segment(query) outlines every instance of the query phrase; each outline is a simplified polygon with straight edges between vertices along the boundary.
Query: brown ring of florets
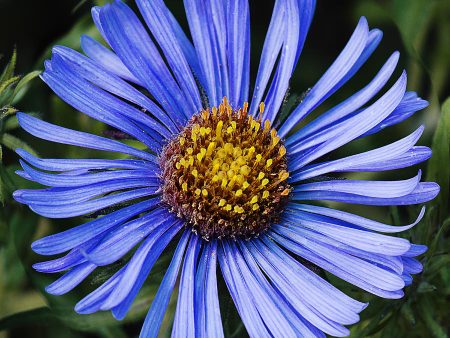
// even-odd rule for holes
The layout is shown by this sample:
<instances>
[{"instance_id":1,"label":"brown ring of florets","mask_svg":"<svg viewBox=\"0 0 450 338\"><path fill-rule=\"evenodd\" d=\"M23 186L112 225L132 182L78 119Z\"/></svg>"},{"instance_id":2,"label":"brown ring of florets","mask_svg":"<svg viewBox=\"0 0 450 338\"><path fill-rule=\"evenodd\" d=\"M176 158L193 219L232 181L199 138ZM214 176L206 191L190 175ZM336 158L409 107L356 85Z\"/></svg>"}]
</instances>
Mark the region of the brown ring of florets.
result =
<instances>
[{"instance_id":1,"label":"brown ring of florets","mask_svg":"<svg viewBox=\"0 0 450 338\"><path fill-rule=\"evenodd\" d=\"M218 108L207 109L193 116L182 132L165 146L161 156L163 201L180 217L184 218L191 227L205 239L218 238L251 238L257 236L278 220L279 215L288 199L290 187L287 182L288 174L285 148L275 129L271 128L269 120L263 124L247 114L248 104L234 111L225 98ZM260 105L260 112L264 111L264 104Z\"/></svg>"}]
</instances>

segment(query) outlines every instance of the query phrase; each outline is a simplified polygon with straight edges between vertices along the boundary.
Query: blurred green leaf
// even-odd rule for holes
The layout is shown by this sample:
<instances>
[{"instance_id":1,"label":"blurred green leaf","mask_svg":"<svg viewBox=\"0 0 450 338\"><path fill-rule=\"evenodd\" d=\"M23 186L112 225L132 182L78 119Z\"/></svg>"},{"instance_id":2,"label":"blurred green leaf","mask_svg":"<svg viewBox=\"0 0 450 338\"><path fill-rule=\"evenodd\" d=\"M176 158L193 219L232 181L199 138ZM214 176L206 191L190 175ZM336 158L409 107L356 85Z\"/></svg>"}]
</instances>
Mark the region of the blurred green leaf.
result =
<instances>
[{"instance_id":1,"label":"blurred green leaf","mask_svg":"<svg viewBox=\"0 0 450 338\"><path fill-rule=\"evenodd\" d=\"M1 135L0 139L0 143L1 143L6 147L14 151L18 148L24 149L34 155L37 155L36 150L35 152L33 148L23 141L14 136L10 134L4 133L6 134Z\"/></svg>"},{"instance_id":2,"label":"blurred green leaf","mask_svg":"<svg viewBox=\"0 0 450 338\"><path fill-rule=\"evenodd\" d=\"M437 287L425 281L424 281L420 283L417 289L417 292L420 293L426 293L436 291Z\"/></svg>"},{"instance_id":3,"label":"blurred green leaf","mask_svg":"<svg viewBox=\"0 0 450 338\"><path fill-rule=\"evenodd\" d=\"M23 93L26 86L35 78L41 74L41 71L34 71L27 74L23 77L21 79L18 83L13 92L11 100L17 100L19 94Z\"/></svg>"},{"instance_id":4,"label":"blurred green leaf","mask_svg":"<svg viewBox=\"0 0 450 338\"><path fill-rule=\"evenodd\" d=\"M434 337L437 338L447 338L448 336L446 333L444 328L435 320L434 315L436 309L435 309L430 301L426 298L425 297L421 304L421 312L422 318L427 326L429 330L429 334Z\"/></svg>"},{"instance_id":5,"label":"blurred green leaf","mask_svg":"<svg viewBox=\"0 0 450 338\"><path fill-rule=\"evenodd\" d=\"M450 177L450 117L450 98L447 98L442 107L442 111L433 140L432 147L433 154L428 163L427 180L436 182L440 185L441 189L440 193L430 204L439 208L438 213L438 221L442 222L448 213Z\"/></svg>"},{"instance_id":6,"label":"blurred green leaf","mask_svg":"<svg viewBox=\"0 0 450 338\"><path fill-rule=\"evenodd\" d=\"M17 53L15 48L14 50L10 60L8 64L5 68L0 77L0 83L1 83L10 78L13 76L16 64L17 57Z\"/></svg>"}]
</instances>

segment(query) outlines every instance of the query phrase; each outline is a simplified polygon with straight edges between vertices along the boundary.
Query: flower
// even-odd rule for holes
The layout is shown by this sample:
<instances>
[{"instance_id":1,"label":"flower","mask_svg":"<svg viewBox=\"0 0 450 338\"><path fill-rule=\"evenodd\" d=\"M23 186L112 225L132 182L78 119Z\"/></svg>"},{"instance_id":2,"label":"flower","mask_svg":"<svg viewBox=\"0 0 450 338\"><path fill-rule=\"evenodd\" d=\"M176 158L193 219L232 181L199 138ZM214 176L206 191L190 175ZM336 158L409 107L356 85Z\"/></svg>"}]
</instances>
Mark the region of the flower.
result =
<instances>
[{"instance_id":1,"label":"flower","mask_svg":"<svg viewBox=\"0 0 450 338\"><path fill-rule=\"evenodd\" d=\"M421 175L398 181L368 181L337 178L335 172L386 171L412 166L431 157L430 148L415 145L424 127L389 145L343 158L321 162L321 158L345 144L400 122L428 104L413 92L406 92L406 76L404 72L390 88L373 101L394 73L399 56L395 52L367 86L297 130L292 129L341 87L359 70L381 41L381 31L369 28L365 18L361 18L350 40L335 61L284 121L279 115L292 73L297 64L315 8L314 0L277 0L268 30L252 96L249 101L250 8L246 0L209 1L184 0L193 44L161 0L136 0L151 36L132 10L120 1L92 9L93 19L111 50L89 37L82 37L82 48L86 56L62 46L54 47L52 59L46 62L42 78L66 103L113 128L110 135L136 139L144 146L139 148L123 142L53 125L22 113L17 114L21 127L44 140L127 155L119 159L39 159L20 149L22 170L17 174L50 188L15 191L14 198L44 217L65 218L89 214L97 218L74 228L35 241L31 248L41 255L67 254L62 257L33 265L36 270L48 273L67 272L46 288L49 293L59 295L69 292L99 267L117 262L137 246L130 259L110 278L76 305L75 310L81 314L110 309L116 318L123 319L159 257L173 239L177 247L143 325L141 337L156 337L180 272L180 284L172 334L177 337L223 337L217 285L217 264L250 337L301 337L348 336L349 330L344 326L356 323L367 304L350 298L316 273L319 268L382 298L402 298L402 290L423 267L415 257L426 251L426 247L387 234L408 230L422 219L424 208L414 223L404 226L392 226L317 204L316 200L380 206L419 204L434 198L440 189L435 183L420 182Z\"/></svg>"}]
</instances>

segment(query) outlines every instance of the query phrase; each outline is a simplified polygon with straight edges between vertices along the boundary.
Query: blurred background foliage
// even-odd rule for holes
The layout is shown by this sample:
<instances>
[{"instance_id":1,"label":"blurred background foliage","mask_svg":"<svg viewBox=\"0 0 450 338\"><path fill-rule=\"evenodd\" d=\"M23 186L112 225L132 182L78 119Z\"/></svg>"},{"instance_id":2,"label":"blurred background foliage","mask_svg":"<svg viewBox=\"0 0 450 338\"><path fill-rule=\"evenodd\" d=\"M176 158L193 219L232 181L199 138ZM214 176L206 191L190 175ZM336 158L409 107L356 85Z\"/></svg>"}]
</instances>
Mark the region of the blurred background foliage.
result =
<instances>
[{"instance_id":1,"label":"blurred background foliage","mask_svg":"<svg viewBox=\"0 0 450 338\"><path fill-rule=\"evenodd\" d=\"M68 295L56 297L46 294L43 288L57 277L38 274L31 268L32 264L43 259L31 252L30 245L34 239L82 223L86 219L52 220L41 218L12 200L11 194L15 189L33 186L13 173L18 167L18 158L13 150L19 147L49 158L84 158L109 155L93 151L43 142L22 132L14 115L17 109L36 115L48 121L78 130L102 134L105 126L75 111L58 98L36 77L43 66L43 61L50 56L51 46L61 44L79 50L79 38L83 33L100 38L90 18L90 6L104 4L104 0L47 0L43 2L31 0L0 0L0 111L0 337L136 337L147 310L170 257L166 255L161 259L124 322L116 322L108 312L85 316L77 315L72 309L75 302L105 280L117 267L105 268ZM441 184L441 194L429 204L425 218L414 229L402 235L417 243L428 244L429 250L422 258L425 269L406 290L406 296L400 300L381 300L327 275L335 285L355 297L372 303L363 313L361 322L352 328L352 337L448 337L450 321L450 241L449 237L450 117L450 57L450 0L318 0L315 18L301 59L291 83L291 96L299 96L314 84L342 49L361 15L366 16L371 26L380 28L385 33L381 45L354 79L317 109L316 115L328 109L366 84L394 50L402 51L398 75L402 67L408 70L409 88L430 102L429 107L402 123L370 137L353 142L339 151L335 156L358 152L385 144L406 135L423 123L427 130L419 143L433 147L433 158L421 166L427 179ZM252 77L256 73L259 55L273 6L273 1L250 0L252 13ZM352 208L353 212L395 224L406 224L417 216L420 207L378 208L338 205L342 209ZM221 299L222 313L227 337L247 336L228 297ZM417 167L382 175L378 173L360 173L349 176L362 179L405 178L415 174ZM182 0L166 0L167 4L186 26ZM161 335L169 335L175 299L173 299Z\"/></svg>"}]
</instances>

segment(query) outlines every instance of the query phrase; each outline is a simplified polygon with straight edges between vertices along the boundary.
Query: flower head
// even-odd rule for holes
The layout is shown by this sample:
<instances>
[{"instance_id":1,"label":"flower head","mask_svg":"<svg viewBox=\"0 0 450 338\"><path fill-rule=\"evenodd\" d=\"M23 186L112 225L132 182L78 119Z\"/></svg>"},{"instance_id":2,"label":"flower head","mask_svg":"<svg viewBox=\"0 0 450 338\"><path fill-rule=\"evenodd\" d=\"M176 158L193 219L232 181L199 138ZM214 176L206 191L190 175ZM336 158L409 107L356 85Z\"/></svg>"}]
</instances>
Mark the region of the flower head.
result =
<instances>
[{"instance_id":1,"label":"flower head","mask_svg":"<svg viewBox=\"0 0 450 338\"><path fill-rule=\"evenodd\" d=\"M250 337L301 337L346 336L349 332L345 325L356 323L366 304L349 297L314 272L321 268L371 293L386 298L401 298L403 289L422 268L416 257L427 248L387 234L408 230L422 219L424 209L411 225L393 226L320 205L313 201L329 201L380 206L419 204L434 198L440 189L435 183L420 182L421 172L412 178L396 181L366 181L339 178L336 173L385 171L409 167L430 158L430 149L416 145L424 127L391 144L346 158L324 161L320 158L346 144L400 122L428 104L412 92L406 92L406 76L404 72L390 88L373 101L392 76L399 57L394 52L371 82L348 98L297 130L292 129L357 72L381 41L381 31L369 28L363 17L340 55L284 121L279 116L291 76L302 50L315 6L314 0L276 0L250 99L250 24L248 0L207 1L184 0L192 43L161 0L136 0L151 36L134 12L120 1L92 10L93 18L110 50L86 35L82 39L83 54L61 46L54 47L52 59L46 62L42 79L68 104L113 128L109 135L119 135L138 140L143 146L138 148L124 142L53 125L19 112L20 125L33 135L49 141L124 154L126 159L39 159L20 149L23 170L17 174L48 187L44 189L15 191L14 198L41 215L52 218L92 215L94 220L33 242L32 249L42 255L66 254L59 258L35 264L36 271L66 273L46 288L49 293L61 295L73 289L95 270L116 262L138 247L120 270L76 305L75 311L84 314L110 309L116 318L123 319L159 257L173 239L177 247L146 318L140 337L156 337L180 272L178 299L172 334L177 337L223 337L216 272L217 264Z\"/></svg>"}]
</instances>

